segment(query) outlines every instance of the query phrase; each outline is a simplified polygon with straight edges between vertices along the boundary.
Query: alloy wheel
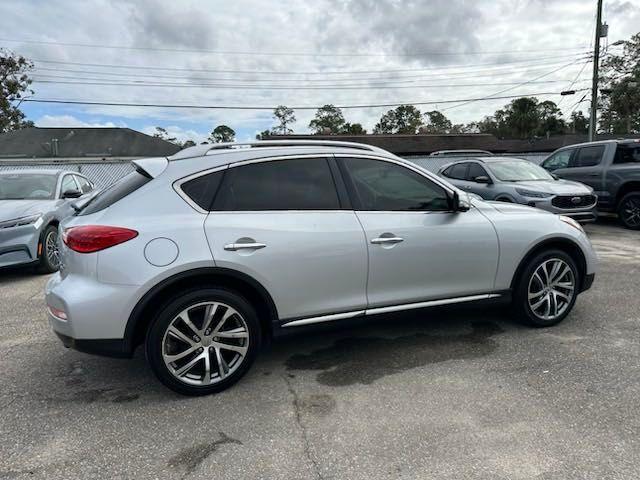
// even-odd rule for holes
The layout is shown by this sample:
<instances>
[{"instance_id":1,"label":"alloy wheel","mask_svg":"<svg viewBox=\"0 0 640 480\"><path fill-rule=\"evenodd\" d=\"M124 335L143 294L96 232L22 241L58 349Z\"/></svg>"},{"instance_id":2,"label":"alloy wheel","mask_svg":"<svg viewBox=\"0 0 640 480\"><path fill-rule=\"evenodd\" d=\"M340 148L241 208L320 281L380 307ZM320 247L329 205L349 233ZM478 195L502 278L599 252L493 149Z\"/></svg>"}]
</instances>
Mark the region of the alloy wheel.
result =
<instances>
[{"instance_id":1,"label":"alloy wheel","mask_svg":"<svg viewBox=\"0 0 640 480\"><path fill-rule=\"evenodd\" d=\"M528 289L528 300L531 311L539 318L547 321L554 320L562 315L570 305L575 293L575 277L571 268L564 260L557 258L553 258L545 261L536 269L529 282Z\"/></svg>"},{"instance_id":2,"label":"alloy wheel","mask_svg":"<svg viewBox=\"0 0 640 480\"><path fill-rule=\"evenodd\" d=\"M620 214L625 224L629 226L634 228L640 226L640 196L633 196L627 199L621 207Z\"/></svg>"},{"instance_id":3,"label":"alloy wheel","mask_svg":"<svg viewBox=\"0 0 640 480\"><path fill-rule=\"evenodd\" d=\"M49 265L55 269L59 267L60 262L59 255L59 251L57 243L58 236L56 231L52 231L48 233L45 239L45 254Z\"/></svg>"},{"instance_id":4,"label":"alloy wheel","mask_svg":"<svg viewBox=\"0 0 640 480\"><path fill-rule=\"evenodd\" d=\"M240 313L229 305L221 302L201 302L184 309L170 322L162 341L162 354L165 365L170 373L179 381L192 385L204 386L218 383L234 373L243 362L247 354L249 345L249 331L246 322Z\"/></svg>"}]
</instances>

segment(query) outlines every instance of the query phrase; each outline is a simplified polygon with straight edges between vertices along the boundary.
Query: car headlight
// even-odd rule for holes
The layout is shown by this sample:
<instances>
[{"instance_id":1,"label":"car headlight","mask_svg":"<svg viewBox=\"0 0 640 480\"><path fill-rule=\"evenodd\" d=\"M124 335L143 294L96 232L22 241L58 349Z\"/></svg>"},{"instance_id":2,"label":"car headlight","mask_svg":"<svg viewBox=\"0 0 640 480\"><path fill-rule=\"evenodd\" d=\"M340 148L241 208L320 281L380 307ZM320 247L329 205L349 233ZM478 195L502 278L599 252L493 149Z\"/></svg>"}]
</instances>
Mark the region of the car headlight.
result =
<instances>
[{"instance_id":1,"label":"car headlight","mask_svg":"<svg viewBox=\"0 0 640 480\"><path fill-rule=\"evenodd\" d=\"M559 219L569 225L577 229L583 233L585 233L585 232L581 224L571 217L561 215L560 214Z\"/></svg>"},{"instance_id":2,"label":"car headlight","mask_svg":"<svg viewBox=\"0 0 640 480\"><path fill-rule=\"evenodd\" d=\"M537 198L547 198L554 195L552 193L536 191L529 190L521 188L516 188L516 192L521 195L526 197Z\"/></svg>"},{"instance_id":3,"label":"car headlight","mask_svg":"<svg viewBox=\"0 0 640 480\"><path fill-rule=\"evenodd\" d=\"M0 222L0 229L11 228L33 224L35 224L41 218L42 214L38 212L38 214L31 215Z\"/></svg>"}]
</instances>

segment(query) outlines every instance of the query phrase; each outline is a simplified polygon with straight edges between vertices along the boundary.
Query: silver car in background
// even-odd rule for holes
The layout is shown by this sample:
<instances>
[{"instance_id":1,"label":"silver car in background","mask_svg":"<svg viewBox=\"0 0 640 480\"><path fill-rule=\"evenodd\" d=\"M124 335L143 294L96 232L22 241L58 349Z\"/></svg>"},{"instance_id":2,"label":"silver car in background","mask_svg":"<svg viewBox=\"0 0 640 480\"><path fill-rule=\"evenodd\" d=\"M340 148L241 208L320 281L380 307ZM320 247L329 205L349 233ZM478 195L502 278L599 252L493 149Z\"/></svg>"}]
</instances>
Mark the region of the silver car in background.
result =
<instances>
[{"instance_id":1,"label":"silver car in background","mask_svg":"<svg viewBox=\"0 0 640 480\"><path fill-rule=\"evenodd\" d=\"M594 221L597 217L596 206L597 198L592 188L581 183L557 178L538 165L523 159L501 157L486 157L462 160L444 165L437 173L462 190L478 195L483 199L522 204L571 217L581 222Z\"/></svg>"},{"instance_id":2,"label":"silver car in background","mask_svg":"<svg viewBox=\"0 0 640 480\"><path fill-rule=\"evenodd\" d=\"M72 171L40 170L30 170L0 171L0 267L27 265L37 265L40 272L49 273L56 271L59 265L57 242L59 222L74 212L71 203L91 196L94 189L94 184L83 175Z\"/></svg>"},{"instance_id":3,"label":"silver car in background","mask_svg":"<svg viewBox=\"0 0 640 480\"><path fill-rule=\"evenodd\" d=\"M572 309L579 294L591 286L596 272L596 256L581 226L573 219L524 206L472 199L438 176L377 147L354 143L319 141L261 141L248 144L203 145L187 148L169 158L150 158L133 161L136 170L92 199L85 207L62 223L61 270L46 285L46 301L50 325L66 346L90 353L128 357L143 343L152 370L165 385L181 394L200 395L221 391L236 382L249 368L262 342L284 331L294 331L310 325L442 305L496 301L511 302L516 317L532 326L547 327L562 321Z\"/></svg>"}]
</instances>

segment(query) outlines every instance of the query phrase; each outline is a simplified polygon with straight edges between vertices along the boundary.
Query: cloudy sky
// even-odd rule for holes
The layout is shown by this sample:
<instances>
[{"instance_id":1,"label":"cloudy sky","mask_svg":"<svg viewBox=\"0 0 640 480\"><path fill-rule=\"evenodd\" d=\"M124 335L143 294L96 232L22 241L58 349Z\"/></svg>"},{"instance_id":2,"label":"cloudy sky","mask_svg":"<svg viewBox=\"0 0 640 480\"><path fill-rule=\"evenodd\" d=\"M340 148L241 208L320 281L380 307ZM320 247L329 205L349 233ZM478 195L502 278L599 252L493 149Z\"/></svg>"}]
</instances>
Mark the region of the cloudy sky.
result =
<instances>
[{"instance_id":1,"label":"cloudy sky","mask_svg":"<svg viewBox=\"0 0 640 480\"><path fill-rule=\"evenodd\" d=\"M538 93L542 99L562 100L553 93L569 88L587 89L592 67L586 60L593 43L596 0L434 0L412 1L390 0L327 0L278 2L262 0L206 1L124 0L3 0L0 4L0 18L4 19L0 45L34 60L34 99L166 105L245 107L241 109L168 108L158 107L24 103L24 112L40 126L125 126L149 133L160 125L180 139L203 140L217 124L227 124L237 131L239 141L250 139L258 132L274 126L269 108L281 104L296 107L314 107L328 103L361 107L343 110L348 121L362 123L369 131L387 109L368 105L414 103L423 111L439 109L457 123L479 119L507 103L508 99L468 102L460 100ZM605 0L604 19L610 26L608 44L626 38L640 30L640 0ZM295 132L304 133L315 111L298 109ZM579 93L560 102L567 116L584 94ZM586 109L586 101L575 108ZM260 111L247 107L268 107Z\"/></svg>"}]
</instances>

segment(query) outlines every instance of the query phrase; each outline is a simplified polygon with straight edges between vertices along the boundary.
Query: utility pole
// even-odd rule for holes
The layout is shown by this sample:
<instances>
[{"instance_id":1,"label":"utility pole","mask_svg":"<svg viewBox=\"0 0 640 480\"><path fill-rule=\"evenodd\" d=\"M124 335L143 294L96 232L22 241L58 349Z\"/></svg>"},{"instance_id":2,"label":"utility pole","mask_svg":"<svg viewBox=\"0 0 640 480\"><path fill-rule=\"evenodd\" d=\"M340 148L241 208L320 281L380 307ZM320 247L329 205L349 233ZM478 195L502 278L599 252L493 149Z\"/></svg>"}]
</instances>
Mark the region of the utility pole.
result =
<instances>
[{"instance_id":1,"label":"utility pole","mask_svg":"<svg viewBox=\"0 0 640 480\"><path fill-rule=\"evenodd\" d=\"M588 137L589 141L593 141L596 132L597 110L598 83L599 69L600 40L601 32L601 26L602 8L603 0L598 0L594 48L593 73L592 86L591 105L589 127Z\"/></svg>"}]
</instances>

